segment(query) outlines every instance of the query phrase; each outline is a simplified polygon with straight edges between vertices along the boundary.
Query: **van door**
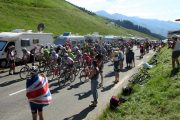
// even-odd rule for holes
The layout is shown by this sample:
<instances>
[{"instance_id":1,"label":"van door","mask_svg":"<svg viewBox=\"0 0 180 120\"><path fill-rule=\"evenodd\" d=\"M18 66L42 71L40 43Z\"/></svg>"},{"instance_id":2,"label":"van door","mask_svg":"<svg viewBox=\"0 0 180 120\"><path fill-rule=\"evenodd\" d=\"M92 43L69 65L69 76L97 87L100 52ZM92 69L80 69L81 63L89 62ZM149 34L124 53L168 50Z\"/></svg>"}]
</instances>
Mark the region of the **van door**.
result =
<instances>
[{"instance_id":1,"label":"van door","mask_svg":"<svg viewBox=\"0 0 180 120\"><path fill-rule=\"evenodd\" d=\"M7 43L7 41L0 41L0 57L1 55L0 62L0 67L6 67L7 65L7 59L6 59L8 48L13 45L15 46L15 42L11 42Z\"/></svg>"}]
</instances>

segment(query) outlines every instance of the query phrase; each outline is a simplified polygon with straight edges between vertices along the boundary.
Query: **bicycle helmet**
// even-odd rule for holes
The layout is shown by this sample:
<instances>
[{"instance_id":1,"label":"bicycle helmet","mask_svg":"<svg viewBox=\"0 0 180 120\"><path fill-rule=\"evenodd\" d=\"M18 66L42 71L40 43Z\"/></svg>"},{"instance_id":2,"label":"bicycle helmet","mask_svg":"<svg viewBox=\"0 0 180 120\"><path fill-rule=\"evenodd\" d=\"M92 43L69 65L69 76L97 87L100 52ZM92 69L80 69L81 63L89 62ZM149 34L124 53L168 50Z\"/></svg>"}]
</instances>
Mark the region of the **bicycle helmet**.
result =
<instances>
[{"instance_id":1,"label":"bicycle helmet","mask_svg":"<svg viewBox=\"0 0 180 120\"><path fill-rule=\"evenodd\" d=\"M37 66L32 66L32 68L30 70L31 75L35 75L38 74L38 70Z\"/></svg>"},{"instance_id":2,"label":"bicycle helmet","mask_svg":"<svg viewBox=\"0 0 180 120\"><path fill-rule=\"evenodd\" d=\"M65 52L64 57L68 57L68 53L66 53Z\"/></svg>"},{"instance_id":3,"label":"bicycle helmet","mask_svg":"<svg viewBox=\"0 0 180 120\"><path fill-rule=\"evenodd\" d=\"M23 52L27 52L27 49L25 48L22 49Z\"/></svg>"}]
</instances>

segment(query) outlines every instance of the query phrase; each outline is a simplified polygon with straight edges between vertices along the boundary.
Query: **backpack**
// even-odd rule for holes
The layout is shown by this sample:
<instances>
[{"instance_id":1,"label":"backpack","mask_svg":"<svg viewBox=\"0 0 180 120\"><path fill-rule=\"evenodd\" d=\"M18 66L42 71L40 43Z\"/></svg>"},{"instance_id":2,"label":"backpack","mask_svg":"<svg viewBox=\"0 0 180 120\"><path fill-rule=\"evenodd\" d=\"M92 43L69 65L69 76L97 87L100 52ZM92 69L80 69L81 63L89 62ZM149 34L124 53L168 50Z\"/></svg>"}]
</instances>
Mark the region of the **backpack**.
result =
<instances>
[{"instance_id":1,"label":"backpack","mask_svg":"<svg viewBox=\"0 0 180 120\"><path fill-rule=\"evenodd\" d=\"M126 102L128 100L126 98L122 97L118 98L117 96L112 96L110 100L110 107L111 109L115 109L121 104Z\"/></svg>"},{"instance_id":2,"label":"backpack","mask_svg":"<svg viewBox=\"0 0 180 120\"><path fill-rule=\"evenodd\" d=\"M110 108L112 109L116 109L119 105L119 98L116 96L112 96L110 100Z\"/></svg>"}]
</instances>

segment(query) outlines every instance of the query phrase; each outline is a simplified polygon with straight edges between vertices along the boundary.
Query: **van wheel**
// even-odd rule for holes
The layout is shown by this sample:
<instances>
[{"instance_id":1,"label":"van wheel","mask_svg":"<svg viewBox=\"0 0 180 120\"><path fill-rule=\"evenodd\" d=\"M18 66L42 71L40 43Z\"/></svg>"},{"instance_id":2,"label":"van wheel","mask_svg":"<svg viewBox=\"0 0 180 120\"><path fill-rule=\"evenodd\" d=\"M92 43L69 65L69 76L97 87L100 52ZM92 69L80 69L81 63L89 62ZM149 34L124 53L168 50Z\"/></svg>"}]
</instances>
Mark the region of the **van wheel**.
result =
<instances>
[{"instance_id":1,"label":"van wheel","mask_svg":"<svg viewBox=\"0 0 180 120\"><path fill-rule=\"evenodd\" d=\"M0 67L4 68L7 67L7 60L1 60L0 63Z\"/></svg>"}]
</instances>

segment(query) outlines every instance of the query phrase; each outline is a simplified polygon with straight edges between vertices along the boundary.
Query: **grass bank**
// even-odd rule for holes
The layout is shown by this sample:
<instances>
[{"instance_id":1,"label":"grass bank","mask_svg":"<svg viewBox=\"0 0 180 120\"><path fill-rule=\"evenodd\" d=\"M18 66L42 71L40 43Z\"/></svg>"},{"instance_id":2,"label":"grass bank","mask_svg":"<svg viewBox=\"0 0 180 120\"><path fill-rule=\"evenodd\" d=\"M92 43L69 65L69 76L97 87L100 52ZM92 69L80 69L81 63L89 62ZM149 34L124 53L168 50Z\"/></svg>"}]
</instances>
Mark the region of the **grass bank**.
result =
<instances>
[{"instance_id":1,"label":"grass bank","mask_svg":"<svg viewBox=\"0 0 180 120\"><path fill-rule=\"evenodd\" d=\"M99 32L99 34L107 35L109 34L118 35L129 36L131 35L136 36L147 37L152 39L156 39L151 36L132 30L127 29L122 27L121 28L114 25L114 24L110 23L105 19L96 15L90 15L74 6L63 0L0 0L0 32L3 31L10 31L17 28L29 30L30 29L34 31L37 31L37 26L40 22L45 24L45 32L49 32L54 33L56 36L65 32L71 32L74 34L78 34L82 35L87 34L91 34L94 32Z\"/></svg>"},{"instance_id":2,"label":"grass bank","mask_svg":"<svg viewBox=\"0 0 180 120\"><path fill-rule=\"evenodd\" d=\"M135 84L133 87L133 91L131 95L127 98L128 100L124 103L119 106L117 110L112 110L108 107L100 117L99 120L180 120L180 72L176 71L177 72L172 72L171 69L172 69L171 62L171 50L164 47L161 51L157 59L158 59L158 64L152 69L148 71L150 73L151 77L148 81L148 82L142 85Z\"/></svg>"}]
</instances>

